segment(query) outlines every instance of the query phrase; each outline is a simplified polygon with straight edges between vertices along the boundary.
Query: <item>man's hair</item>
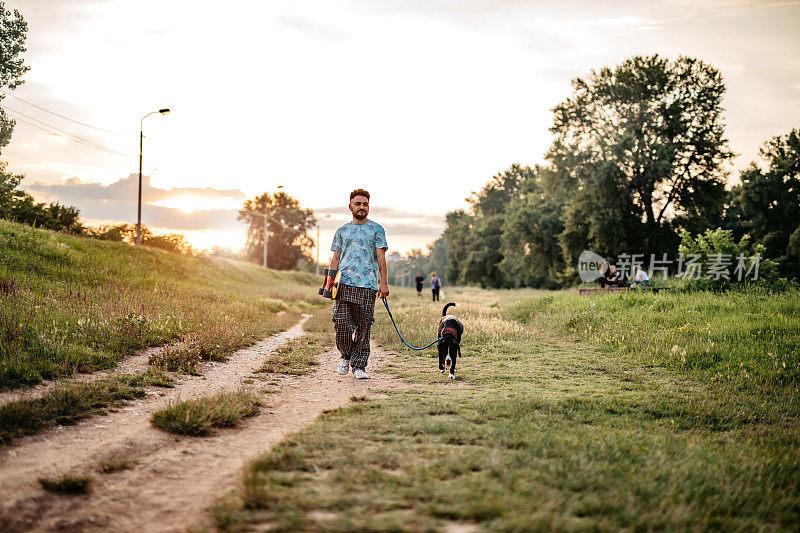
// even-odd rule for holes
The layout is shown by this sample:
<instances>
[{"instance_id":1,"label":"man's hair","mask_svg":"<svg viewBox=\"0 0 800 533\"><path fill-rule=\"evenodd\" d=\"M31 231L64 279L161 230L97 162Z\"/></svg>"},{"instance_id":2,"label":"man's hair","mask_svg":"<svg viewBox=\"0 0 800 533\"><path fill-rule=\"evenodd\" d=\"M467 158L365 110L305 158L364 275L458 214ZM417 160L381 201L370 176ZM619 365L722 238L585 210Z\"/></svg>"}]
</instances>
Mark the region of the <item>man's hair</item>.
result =
<instances>
[{"instance_id":1,"label":"man's hair","mask_svg":"<svg viewBox=\"0 0 800 533\"><path fill-rule=\"evenodd\" d=\"M369 201L370 197L370 193L364 189L355 189L357 190L353 190L350 194L350 200L357 196L363 196L367 198Z\"/></svg>"}]
</instances>

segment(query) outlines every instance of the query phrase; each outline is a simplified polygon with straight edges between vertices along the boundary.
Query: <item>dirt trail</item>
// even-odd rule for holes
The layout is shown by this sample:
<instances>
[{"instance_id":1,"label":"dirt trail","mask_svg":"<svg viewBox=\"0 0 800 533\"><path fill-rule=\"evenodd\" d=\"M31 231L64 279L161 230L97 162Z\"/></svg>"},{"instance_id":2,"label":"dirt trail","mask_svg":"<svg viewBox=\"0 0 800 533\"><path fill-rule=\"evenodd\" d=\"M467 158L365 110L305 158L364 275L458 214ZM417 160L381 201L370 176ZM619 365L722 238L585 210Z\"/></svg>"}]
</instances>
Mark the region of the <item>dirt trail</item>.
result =
<instances>
[{"instance_id":1,"label":"dirt trail","mask_svg":"<svg viewBox=\"0 0 800 533\"><path fill-rule=\"evenodd\" d=\"M339 353L329 352L317 356L320 364L311 375L283 378L279 393L265 396L261 414L245 421L240 428L219 431L215 436L200 438L178 437L153 428L148 416L172 398L186 399L210 394L223 389L235 389L259 367L267 354L301 333L305 319L291 329L234 354L228 362L212 365L202 377L190 377L162 397L163 389L153 389L147 397L106 416L92 418L74 426L19 440L16 446L0 450L0 531L77 531L113 529L117 531L186 531L188 527L208 526L205 509L238 481L242 466L250 459L311 422L324 410L344 405L355 395L369 395L372 391L407 387L403 383L373 372L369 380L357 381L350 375L341 377L335 371ZM95 481L90 496L59 496L44 492L38 485L37 478L64 472L90 474ZM110 474L98 474L97 464L111 456L126 456L139 461L132 469ZM386 353L374 347L368 371L388 358ZM255 390L264 385L256 379Z\"/></svg>"}]
</instances>

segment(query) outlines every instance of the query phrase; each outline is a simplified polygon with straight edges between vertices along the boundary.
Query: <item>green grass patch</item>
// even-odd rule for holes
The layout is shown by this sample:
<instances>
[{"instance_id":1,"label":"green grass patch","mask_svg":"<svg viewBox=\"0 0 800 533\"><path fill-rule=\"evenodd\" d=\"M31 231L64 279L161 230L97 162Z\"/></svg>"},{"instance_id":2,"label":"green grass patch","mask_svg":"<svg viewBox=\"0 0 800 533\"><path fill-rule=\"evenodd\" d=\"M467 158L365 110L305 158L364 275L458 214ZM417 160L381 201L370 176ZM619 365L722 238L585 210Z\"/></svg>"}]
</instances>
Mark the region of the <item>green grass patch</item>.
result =
<instances>
[{"instance_id":1,"label":"green grass patch","mask_svg":"<svg viewBox=\"0 0 800 533\"><path fill-rule=\"evenodd\" d=\"M311 372L318 363L316 356L329 350L333 345L333 326L331 320L331 310L327 308L322 308L315 311L304 326L306 334L291 341L270 354L258 372L267 373L277 373L293 375L301 375Z\"/></svg>"},{"instance_id":2,"label":"green grass patch","mask_svg":"<svg viewBox=\"0 0 800 533\"><path fill-rule=\"evenodd\" d=\"M100 462L98 466L98 470L100 473L107 474L130 469L137 465L138 461L127 456L116 455L108 458Z\"/></svg>"},{"instance_id":3,"label":"green grass patch","mask_svg":"<svg viewBox=\"0 0 800 533\"><path fill-rule=\"evenodd\" d=\"M59 385L52 391L39 398L27 400L12 401L0 406L0 444L8 444L16 438L36 433L47 427L55 425L72 425L87 417L105 412L106 408L119 405L128 400L144 397L145 393L144 387L165 382L164 376L146 373L142 375L118 375L87 383L76 383Z\"/></svg>"},{"instance_id":4,"label":"green grass patch","mask_svg":"<svg viewBox=\"0 0 800 533\"><path fill-rule=\"evenodd\" d=\"M153 413L151 420L152 424L160 429L173 433L192 436L203 436L211 434L215 428L224 427L235 427L242 419L258 414L260 402L258 398L254 393L243 390L232 392L225 392L206 397L191 400L170 402L168 406Z\"/></svg>"},{"instance_id":5,"label":"green grass patch","mask_svg":"<svg viewBox=\"0 0 800 533\"><path fill-rule=\"evenodd\" d=\"M148 368L141 376L141 379L148 385L167 388L173 388L175 385L175 379L164 371L152 368Z\"/></svg>"},{"instance_id":6,"label":"green grass patch","mask_svg":"<svg viewBox=\"0 0 800 533\"><path fill-rule=\"evenodd\" d=\"M308 273L270 271L248 263L202 257L189 257L147 248L135 248L124 244L73 237L0 220L0 281L15 280L15 290L0 292L0 390L25 386L77 373L112 368L125 356L145 347L195 342L203 360L222 361L232 352L295 324L301 313L321 306L323 302L316 294L318 278Z\"/></svg>"},{"instance_id":7,"label":"green grass patch","mask_svg":"<svg viewBox=\"0 0 800 533\"><path fill-rule=\"evenodd\" d=\"M356 396L348 407L324 413L316 422L250 463L237 490L211 509L220 529L249 530L268 524L276 530L385 531L441 530L454 523L471 523L489 531L529 531L559 529L614 530L797 529L800 525L800 456L800 400L792 383L779 380L717 379L707 369L658 363L586 333L578 337L567 322L569 304L577 315L589 302L561 292L450 290L448 299L464 304L453 312L463 318L466 329L455 384L438 373L434 350L417 353L402 348L385 313L378 315L372 332L381 345L398 349L395 359L377 372L390 372L416 384L411 390L395 390L376 400ZM403 335L418 346L433 336L442 305L417 302L410 291L394 291L391 304ZM520 319L518 302L543 296L554 298L529 305L533 319ZM690 294L673 304L691 307ZM705 304L727 305L700 295ZM739 347L738 358L747 358L747 347ZM794 305L782 299L772 305Z\"/></svg>"},{"instance_id":8,"label":"green grass patch","mask_svg":"<svg viewBox=\"0 0 800 533\"><path fill-rule=\"evenodd\" d=\"M800 388L800 293L793 291L778 294L753 289L726 293L698 292L693 293L630 291L615 294L583 296L572 293L521 300L505 305L504 315L537 331L588 342L608 352L618 353L641 364L657 365L677 370L699 370L708 372L714 379L789 385Z\"/></svg>"},{"instance_id":9,"label":"green grass patch","mask_svg":"<svg viewBox=\"0 0 800 533\"><path fill-rule=\"evenodd\" d=\"M38 480L43 489L55 493L69 495L82 495L90 493L92 480L90 477L70 474L64 474L56 478L39 478Z\"/></svg>"}]
</instances>

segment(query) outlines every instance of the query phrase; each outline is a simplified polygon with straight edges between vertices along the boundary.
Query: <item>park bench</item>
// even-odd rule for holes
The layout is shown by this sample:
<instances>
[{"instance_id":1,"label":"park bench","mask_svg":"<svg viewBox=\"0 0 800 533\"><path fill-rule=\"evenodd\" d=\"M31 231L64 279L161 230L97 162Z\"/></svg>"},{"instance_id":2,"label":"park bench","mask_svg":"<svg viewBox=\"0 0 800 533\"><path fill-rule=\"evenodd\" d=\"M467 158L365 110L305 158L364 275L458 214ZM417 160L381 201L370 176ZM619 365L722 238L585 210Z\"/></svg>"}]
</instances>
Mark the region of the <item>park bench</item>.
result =
<instances>
[{"instance_id":1,"label":"park bench","mask_svg":"<svg viewBox=\"0 0 800 533\"><path fill-rule=\"evenodd\" d=\"M667 288L665 287L654 287L651 286L647 287L638 287L635 289L628 287L609 287L601 288L597 287L589 288L579 288L579 294L585 294L587 295L595 293L613 293L626 291L631 290L644 290L654 292L658 292Z\"/></svg>"}]
</instances>

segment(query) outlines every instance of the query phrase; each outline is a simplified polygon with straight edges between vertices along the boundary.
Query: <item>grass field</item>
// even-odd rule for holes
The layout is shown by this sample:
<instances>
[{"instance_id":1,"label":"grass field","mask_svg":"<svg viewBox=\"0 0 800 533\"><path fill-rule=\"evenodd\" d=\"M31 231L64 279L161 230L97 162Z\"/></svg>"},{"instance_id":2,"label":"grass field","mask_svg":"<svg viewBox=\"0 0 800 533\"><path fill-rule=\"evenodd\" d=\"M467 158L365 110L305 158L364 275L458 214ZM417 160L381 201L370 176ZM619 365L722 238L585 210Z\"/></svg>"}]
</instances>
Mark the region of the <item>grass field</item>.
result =
<instances>
[{"instance_id":1,"label":"grass field","mask_svg":"<svg viewBox=\"0 0 800 533\"><path fill-rule=\"evenodd\" d=\"M319 281L310 273L266 271L252 264L197 257L180 256L151 249L136 249L123 244L71 237L0 220L0 390L10 389L68 375L113 367L121 358L143 347L174 343L173 359L161 362L161 368L190 371L195 359L222 360L230 353L268 335L287 328L299 319L299 314L320 305L316 290Z\"/></svg>"},{"instance_id":2,"label":"grass field","mask_svg":"<svg viewBox=\"0 0 800 533\"><path fill-rule=\"evenodd\" d=\"M465 320L466 328L456 382L449 382L437 371L433 351L413 353L401 346L384 311L378 310L373 338L398 353L393 362L378 371L396 374L416 386L327 413L313 425L252 462L237 489L212 509L221 528L234 531L268 524L276 530L383 531L426 531L467 524L491 531L660 529L795 530L800 526L800 399L797 373L800 311L798 294L635 294L582 297L569 292L448 290L448 298L465 304L454 311ZM416 301L407 291L391 298L394 313L409 343L420 345L432 339L442 305Z\"/></svg>"},{"instance_id":3,"label":"grass field","mask_svg":"<svg viewBox=\"0 0 800 533\"><path fill-rule=\"evenodd\" d=\"M251 463L237 488L212 509L221 529L423 531L463 525L491 531L661 529L798 530L800 521L800 294L773 294L755 291L726 293L632 293L583 297L571 292L450 290L447 298L463 305L453 311L467 324L455 383L436 370L435 349L414 353L402 346L380 304L372 338L397 355L377 372L393 374L413 385L371 397L357 395L348 407L332 411ZM113 366L124 356L145 346L168 345L164 358L153 358L154 367L191 372L199 359L221 360L233 351L296 322L302 312L311 312L307 334L266 358L262 372L302 375L316 363L315 356L333 343L329 310L316 295L317 278L308 274L265 271L253 265L188 257L65 236L0 221L0 390ZM0 406L0 442L5 443L54 423L70 423L143 394L145 385L171 386L171 376L152 369L144 376L114 376L91 383L64 384L42 397ZM161 428L198 435L256 413L255 399L241 395L221 401L175 403L158 415ZM409 291L394 289L390 305L408 342L418 346L433 340L443 304L418 299ZM92 480L66 475L40 482L50 490L73 493L88 490ZM101 471L125 469L129 457Z\"/></svg>"}]
</instances>

